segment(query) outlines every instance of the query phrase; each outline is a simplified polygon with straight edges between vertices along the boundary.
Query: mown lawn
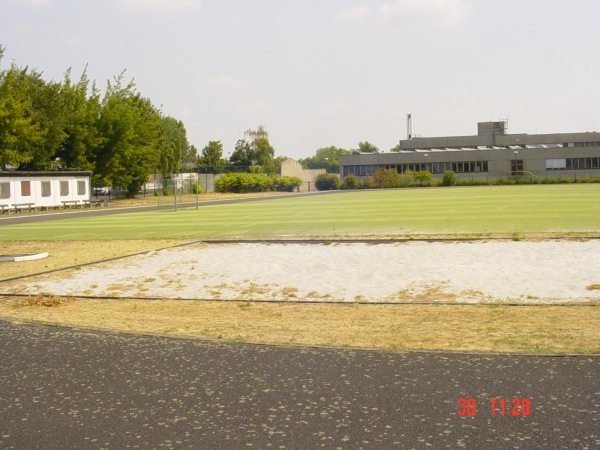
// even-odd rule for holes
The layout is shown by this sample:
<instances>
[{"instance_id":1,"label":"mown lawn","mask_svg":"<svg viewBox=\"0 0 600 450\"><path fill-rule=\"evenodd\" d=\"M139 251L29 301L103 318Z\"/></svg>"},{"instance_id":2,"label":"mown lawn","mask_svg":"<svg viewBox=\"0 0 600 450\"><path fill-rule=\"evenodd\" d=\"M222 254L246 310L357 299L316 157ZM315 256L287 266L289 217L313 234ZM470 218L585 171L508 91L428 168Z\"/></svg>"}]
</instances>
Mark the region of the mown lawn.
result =
<instances>
[{"instance_id":1,"label":"mown lawn","mask_svg":"<svg viewBox=\"0 0 600 450\"><path fill-rule=\"evenodd\" d=\"M598 232L600 228L600 185L592 184L570 185L497 186L409 189L342 192L337 195L318 195L296 198L274 198L259 202L217 205L202 202L199 210L160 211L80 218L25 224L0 226L0 240L101 240L112 239L205 238L334 237L376 235L533 233L558 232Z\"/></svg>"}]
</instances>

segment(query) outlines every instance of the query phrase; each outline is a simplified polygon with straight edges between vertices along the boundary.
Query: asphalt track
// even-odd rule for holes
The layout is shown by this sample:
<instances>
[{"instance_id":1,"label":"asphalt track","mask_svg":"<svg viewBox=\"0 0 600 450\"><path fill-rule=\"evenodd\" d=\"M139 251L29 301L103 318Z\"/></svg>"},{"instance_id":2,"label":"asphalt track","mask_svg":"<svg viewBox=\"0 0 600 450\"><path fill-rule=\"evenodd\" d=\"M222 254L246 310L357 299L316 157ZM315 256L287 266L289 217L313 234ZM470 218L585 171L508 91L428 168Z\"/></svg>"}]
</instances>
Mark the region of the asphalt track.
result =
<instances>
[{"instance_id":1,"label":"asphalt track","mask_svg":"<svg viewBox=\"0 0 600 450\"><path fill-rule=\"evenodd\" d=\"M185 448L218 449L269 448L305 449L320 448L378 449L397 448L498 448L523 449L546 448L600 448L600 359L591 357L537 357L415 353L402 354L346 349L292 348L98 332L0 321L0 448L86 449L107 448ZM490 398L527 398L531 405L529 416L492 415ZM475 398L475 415L458 416L458 398Z\"/></svg>"}]
</instances>

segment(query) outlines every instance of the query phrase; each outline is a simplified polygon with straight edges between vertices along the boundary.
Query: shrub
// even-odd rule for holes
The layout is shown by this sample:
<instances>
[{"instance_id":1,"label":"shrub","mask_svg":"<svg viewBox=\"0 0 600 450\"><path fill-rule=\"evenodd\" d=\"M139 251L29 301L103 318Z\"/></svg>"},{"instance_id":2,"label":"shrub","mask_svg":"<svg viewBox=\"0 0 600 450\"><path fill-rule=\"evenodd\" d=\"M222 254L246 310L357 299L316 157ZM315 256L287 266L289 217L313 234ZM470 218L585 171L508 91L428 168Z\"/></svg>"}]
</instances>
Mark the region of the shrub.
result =
<instances>
[{"instance_id":1,"label":"shrub","mask_svg":"<svg viewBox=\"0 0 600 450\"><path fill-rule=\"evenodd\" d=\"M432 183L433 176L431 172L427 171L419 171L413 173L413 180L418 181L420 186L430 186Z\"/></svg>"},{"instance_id":2,"label":"shrub","mask_svg":"<svg viewBox=\"0 0 600 450\"><path fill-rule=\"evenodd\" d=\"M293 192L295 190L299 189L302 184L302 180L297 177L286 176L281 177L272 177L277 191L289 192Z\"/></svg>"},{"instance_id":3,"label":"shrub","mask_svg":"<svg viewBox=\"0 0 600 450\"><path fill-rule=\"evenodd\" d=\"M326 174L321 174L317 176L315 180L315 184L316 188L320 191L331 190L336 190L340 188L340 181L338 175L334 174L324 173Z\"/></svg>"},{"instance_id":4,"label":"shrub","mask_svg":"<svg viewBox=\"0 0 600 450\"><path fill-rule=\"evenodd\" d=\"M444 172L442 180L442 185L445 186L453 186L457 184L458 180L454 172L450 170L448 170Z\"/></svg>"},{"instance_id":5,"label":"shrub","mask_svg":"<svg viewBox=\"0 0 600 450\"><path fill-rule=\"evenodd\" d=\"M270 177L258 174L242 173L229 173L219 178L215 184L215 188L217 192L245 193L254 192L264 192L273 190L274 182Z\"/></svg>"},{"instance_id":6,"label":"shrub","mask_svg":"<svg viewBox=\"0 0 600 450\"><path fill-rule=\"evenodd\" d=\"M387 169L381 168L373 173L373 186L377 188L397 188L402 186L402 179L400 174L394 169Z\"/></svg>"},{"instance_id":7,"label":"shrub","mask_svg":"<svg viewBox=\"0 0 600 450\"><path fill-rule=\"evenodd\" d=\"M408 187L412 185L414 180L413 177L413 172L409 170L410 171L406 171L400 175L400 186L403 187Z\"/></svg>"},{"instance_id":8,"label":"shrub","mask_svg":"<svg viewBox=\"0 0 600 450\"><path fill-rule=\"evenodd\" d=\"M296 177L287 177L269 176L261 174L241 173L228 173L219 178L215 184L215 191L223 193L246 193L255 192L280 191L291 192L300 187L302 183L301 179Z\"/></svg>"},{"instance_id":9,"label":"shrub","mask_svg":"<svg viewBox=\"0 0 600 450\"><path fill-rule=\"evenodd\" d=\"M341 185L341 189L359 189L361 186L361 182L357 179L355 175L350 174L345 177Z\"/></svg>"},{"instance_id":10,"label":"shrub","mask_svg":"<svg viewBox=\"0 0 600 450\"><path fill-rule=\"evenodd\" d=\"M202 193L202 188L200 184L196 183L192 183L192 193L194 194L198 194Z\"/></svg>"}]
</instances>

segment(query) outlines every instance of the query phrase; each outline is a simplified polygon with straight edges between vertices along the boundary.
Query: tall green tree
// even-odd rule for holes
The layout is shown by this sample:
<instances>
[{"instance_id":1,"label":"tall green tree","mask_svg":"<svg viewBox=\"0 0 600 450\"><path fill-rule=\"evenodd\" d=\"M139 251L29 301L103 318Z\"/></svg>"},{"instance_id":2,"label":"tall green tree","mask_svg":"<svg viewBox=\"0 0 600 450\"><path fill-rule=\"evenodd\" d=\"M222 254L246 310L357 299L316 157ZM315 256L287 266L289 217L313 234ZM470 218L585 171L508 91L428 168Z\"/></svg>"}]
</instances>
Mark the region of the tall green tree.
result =
<instances>
[{"instance_id":1,"label":"tall green tree","mask_svg":"<svg viewBox=\"0 0 600 450\"><path fill-rule=\"evenodd\" d=\"M0 167L5 170L9 167L22 168L39 164L43 166L50 165L50 156L44 156L40 150L46 146L47 131L41 118L41 112L36 109L40 103L34 96L43 97L43 93L36 91L41 89L41 76L35 71L31 72L26 68L22 69L13 64L10 68L0 72ZM0 47L0 63L4 48ZM42 158L38 161L33 160L37 157Z\"/></svg>"},{"instance_id":2,"label":"tall green tree","mask_svg":"<svg viewBox=\"0 0 600 450\"><path fill-rule=\"evenodd\" d=\"M202 150L202 154L199 161L202 170L207 171L216 172L218 168L224 166L223 153L223 144L219 141L210 141Z\"/></svg>"},{"instance_id":3,"label":"tall green tree","mask_svg":"<svg viewBox=\"0 0 600 450\"><path fill-rule=\"evenodd\" d=\"M260 125L257 130L250 129L245 132L245 137L248 141L250 146L250 151L248 155L251 163L250 165L258 165L268 170L274 166L273 161L275 151L271 144L270 145L268 134L264 126Z\"/></svg>"},{"instance_id":4,"label":"tall green tree","mask_svg":"<svg viewBox=\"0 0 600 450\"><path fill-rule=\"evenodd\" d=\"M31 102L34 121L39 124L43 134L43 138L40 144L29 149L32 157L30 161L22 165L21 168L32 170L46 170L54 168L56 158L58 158L59 148L68 136L65 130L67 119L65 96L61 95L61 83L52 81L45 83L40 74L33 72L30 76L28 84L30 91L29 97Z\"/></svg>"},{"instance_id":5,"label":"tall green tree","mask_svg":"<svg viewBox=\"0 0 600 450\"><path fill-rule=\"evenodd\" d=\"M305 168L312 169L325 169L329 173L339 173L339 157L343 155L350 155L356 153L356 151L340 148L333 146L328 146L330 147L321 148L317 150L314 156L298 160Z\"/></svg>"},{"instance_id":6,"label":"tall green tree","mask_svg":"<svg viewBox=\"0 0 600 450\"><path fill-rule=\"evenodd\" d=\"M236 142L234 150L232 154L229 159L230 164L235 167L240 167L249 168L249 166L253 165L252 156L252 150L249 142L245 139L241 139Z\"/></svg>"},{"instance_id":7,"label":"tall green tree","mask_svg":"<svg viewBox=\"0 0 600 450\"><path fill-rule=\"evenodd\" d=\"M84 170L95 170L96 164L96 156L105 141L99 130L99 121L101 114L100 94L94 83L90 85L86 69L82 74L78 82L73 83L70 78L70 70L68 70L61 87L61 95L65 104L65 113L66 121L64 127L66 138L59 148L58 155L66 167Z\"/></svg>"},{"instance_id":8,"label":"tall green tree","mask_svg":"<svg viewBox=\"0 0 600 450\"><path fill-rule=\"evenodd\" d=\"M360 153L379 153L379 148L373 144L367 141L363 141L365 142L359 142L357 151Z\"/></svg>"},{"instance_id":9,"label":"tall green tree","mask_svg":"<svg viewBox=\"0 0 600 450\"><path fill-rule=\"evenodd\" d=\"M125 190L127 196L134 196L142 187L159 162L159 151L158 146L161 129L161 117L150 101L135 91L133 82L123 86L123 73L115 78L113 83L108 82L106 92L102 102L102 111L99 123L100 130L106 141L98 153L96 169L103 185L119 186Z\"/></svg>"},{"instance_id":10,"label":"tall green tree","mask_svg":"<svg viewBox=\"0 0 600 450\"><path fill-rule=\"evenodd\" d=\"M165 176L179 172L182 163L188 160L187 153L190 146L187 137L187 133L184 124L180 121L172 117L169 116L160 118L160 129L158 145L160 153L159 163L158 167L160 172Z\"/></svg>"}]
</instances>

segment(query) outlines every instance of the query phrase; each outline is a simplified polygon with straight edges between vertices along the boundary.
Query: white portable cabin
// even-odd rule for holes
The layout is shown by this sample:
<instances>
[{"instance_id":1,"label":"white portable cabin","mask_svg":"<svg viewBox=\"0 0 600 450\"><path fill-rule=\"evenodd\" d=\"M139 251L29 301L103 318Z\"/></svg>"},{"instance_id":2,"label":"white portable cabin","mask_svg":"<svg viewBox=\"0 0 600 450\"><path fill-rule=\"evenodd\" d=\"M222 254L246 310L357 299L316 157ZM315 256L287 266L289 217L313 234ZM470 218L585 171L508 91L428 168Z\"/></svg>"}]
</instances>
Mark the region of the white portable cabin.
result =
<instances>
[{"instance_id":1,"label":"white portable cabin","mask_svg":"<svg viewBox=\"0 0 600 450\"><path fill-rule=\"evenodd\" d=\"M68 204L83 204L91 200L91 171L0 171L0 206L4 209L18 209L25 206L32 208L64 207Z\"/></svg>"}]
</instances>

